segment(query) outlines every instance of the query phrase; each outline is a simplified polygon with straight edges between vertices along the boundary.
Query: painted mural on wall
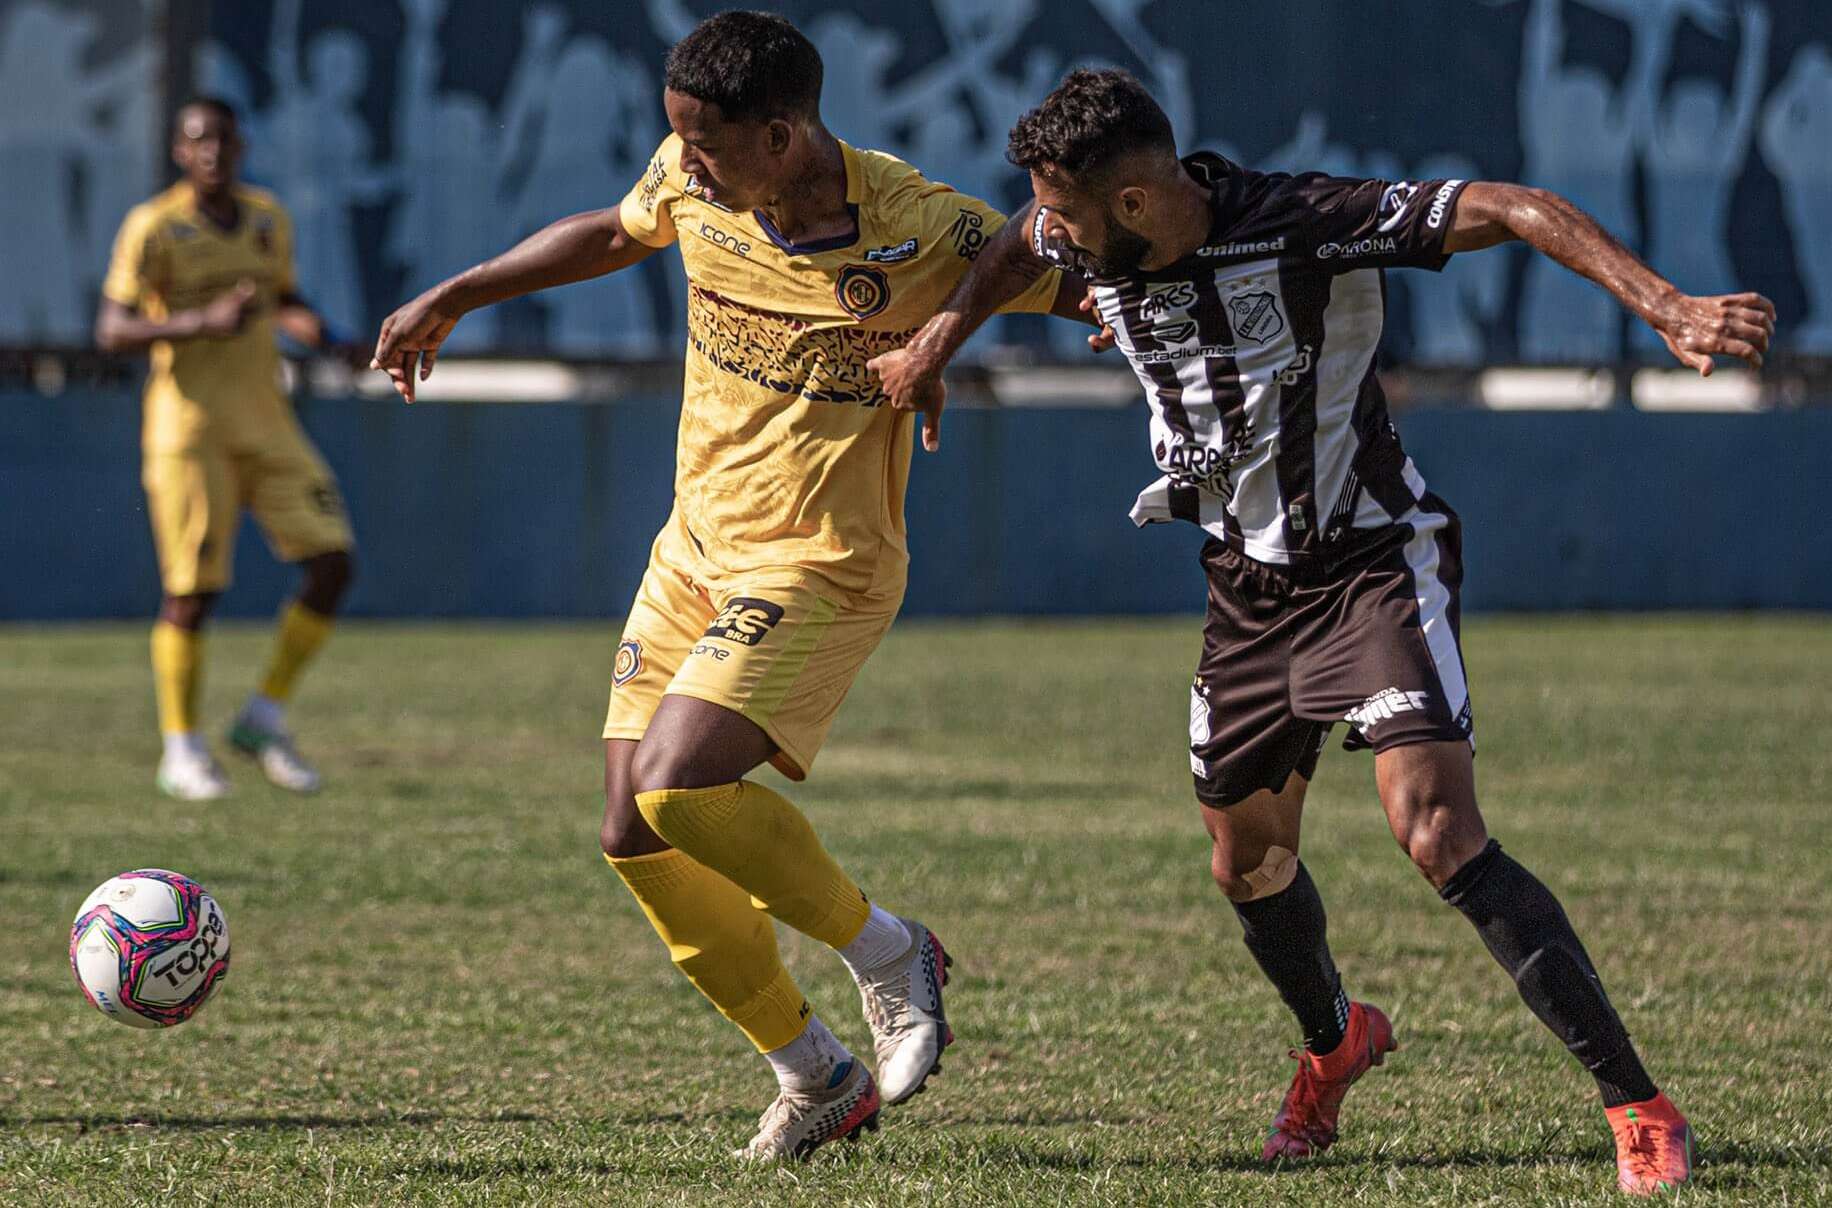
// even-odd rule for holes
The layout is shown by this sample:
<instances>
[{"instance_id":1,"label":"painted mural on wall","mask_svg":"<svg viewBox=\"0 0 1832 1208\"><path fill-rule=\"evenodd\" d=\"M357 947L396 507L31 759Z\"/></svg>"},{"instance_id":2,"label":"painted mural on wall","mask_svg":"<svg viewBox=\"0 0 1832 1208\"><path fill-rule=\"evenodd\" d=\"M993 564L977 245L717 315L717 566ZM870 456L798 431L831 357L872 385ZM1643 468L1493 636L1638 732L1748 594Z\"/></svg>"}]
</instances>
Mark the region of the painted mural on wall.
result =
<instances>
[{"instance_id":1,"label":"painted mural on wall","mask_svg":"<svg viewBox=\"0 0 1832 1208\"><path fill-rule=\"evenodd\" d=\"M1009 125L1072 66L1119 65L1142 77L1166 106L1186 147L1208 146L1255 166L1395 178L1470 176L1526 180L1570 195L1689 291L1760 288L1779 303L1790 348L1832 356L1832 53L1832 6L1816 0L1322 0L1285 4L1151 0L810 0L774 6L797 20L826 58L825 114L842 138L902 154L931 176L1012 207L1026 191L1002 155ZM303 290L344 328L361 332L400 298L570 212L616 203L665 132L658 91L665 48L720 4L685 0L570 0L515 7L492 0L216 0L209 29L165 75L230 99L245 116L249 177L276 190L295 215ZM126 208L163 181L161 66L149 6L140 0L0 0L0 251L10 284L0 295L0 344L83 342L110 240ZM1393 274L1390 354L1445 365L1514 360L1586 363L1655 356L1659 346L1592 287L1542 260L1508 253L1457 258L1443 274ZM456 331L454 349L596 357L666 356L681 343L681 288L675 268L660 256L633 272L476 314ZM1078 332L1032 318L1004 320L992 339L1043 344L1061 357L1085 356Z\"/></svg>"}]
</instances>

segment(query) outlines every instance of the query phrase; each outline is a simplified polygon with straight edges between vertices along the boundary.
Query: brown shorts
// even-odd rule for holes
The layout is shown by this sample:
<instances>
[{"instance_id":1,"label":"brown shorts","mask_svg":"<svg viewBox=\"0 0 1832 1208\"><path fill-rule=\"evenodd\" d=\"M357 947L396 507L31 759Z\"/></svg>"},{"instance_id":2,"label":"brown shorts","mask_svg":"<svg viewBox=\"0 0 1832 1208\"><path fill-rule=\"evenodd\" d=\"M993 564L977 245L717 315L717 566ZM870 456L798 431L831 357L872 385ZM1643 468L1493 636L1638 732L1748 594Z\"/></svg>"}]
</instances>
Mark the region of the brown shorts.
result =
<instances>
[{"instance_id":1,"label":"brown shorts","mask_svg":"<svg viewBox=\"0 0 1832 1208\"><path fill-rule=\"evenodd\" d=\"M1428 494L1403 522L1369 533L1330 565L1303 573L1255 561L1212 539L1201 552L1209 590L1203 645L1190 701L1191 764L1199 801L1214 808L1233 805L1262 789L1279 791L1294 771L1309 780L1334 723L1349 723L1345 748L1382 750L1422 741L1474 741L1472 712L1459 645L1460 522L1442 501Z\"/></svg>"}]
</instances>

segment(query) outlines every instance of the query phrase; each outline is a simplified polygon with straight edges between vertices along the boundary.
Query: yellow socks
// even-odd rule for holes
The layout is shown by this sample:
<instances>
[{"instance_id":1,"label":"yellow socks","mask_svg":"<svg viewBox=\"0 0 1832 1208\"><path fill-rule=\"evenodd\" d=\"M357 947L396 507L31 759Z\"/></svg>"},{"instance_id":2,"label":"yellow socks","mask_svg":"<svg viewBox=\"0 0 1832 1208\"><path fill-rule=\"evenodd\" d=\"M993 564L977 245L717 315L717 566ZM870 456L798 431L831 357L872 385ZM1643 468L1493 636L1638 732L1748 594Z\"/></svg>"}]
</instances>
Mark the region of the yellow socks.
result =
<instances>
[{"instance_id":1,"label":"yellow socks","mask_svg":"<svg viewBox=\"0 0 1832 1208\"><path fill-rule=\"evenodd\" d=\"M799 1037L811 1016L808 1004L779 958L772 921L754 907L746 891L680 851L625 858L605 857L635 897L681 971L728 1018L742 1030L761 1053L778 1049Z\"/></svg>"},{"instance_id":2,"label":"yellow socks","mask_svg":"<svg viewBox=\"0 0 1832 1208\"><path fill-rule=\"evenodd\" d=\"M800 931L837 949L857 937L871 909L864 895L825 850L804 816L782 796L759 784L745 781L707 788L658 790L635 795L644 818L662 839L749 893L760 907Z\"/></svg>"},{"instance_id":3,"label":"yellow socks","mask_svg":"<svg viewBox=\"0 0 1832 1208\"><path fill-rule=\"evenodd\" d=\"M197 730L202 671L202 638L199 633L183 629L162 619L153 626L151 637L151 654L160 727L163 734L193 733Z\"/></svg>"},{"instance_id":4,"label":"yellow socks","mask_svg":"<svg viewBox=\"0 0 1832 1208\"><path fill-rule=\"evenodd\" d=\"M333 624L332 618L316 612L295 600L281 613L274 651L267 671L259 689L259 694L277 702L286 702L292 693L296 679L304 666L316 653L330 634Z\"/></svg>"}]
</instances>

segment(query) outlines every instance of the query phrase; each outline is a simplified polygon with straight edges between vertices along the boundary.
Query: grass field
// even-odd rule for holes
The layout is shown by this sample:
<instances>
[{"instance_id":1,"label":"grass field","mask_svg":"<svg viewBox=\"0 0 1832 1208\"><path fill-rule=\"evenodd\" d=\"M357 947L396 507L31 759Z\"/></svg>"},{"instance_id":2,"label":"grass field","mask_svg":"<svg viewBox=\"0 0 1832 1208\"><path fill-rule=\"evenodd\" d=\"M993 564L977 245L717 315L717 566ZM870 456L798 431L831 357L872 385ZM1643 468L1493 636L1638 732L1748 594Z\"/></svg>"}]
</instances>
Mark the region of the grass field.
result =
<instances>
[{"instance_id":1,"label":"grass field","mask_svg":"<svg viewBox=\"0 0 1832 1208\"><path fill-rule=\"evenodd\" d=\"M240 765L233 800L187 808L157 798L144 627L0 628L0 903L14 938L0 954L0 1203L1250 1204L1607 1202L1613 1182L1608 1134L1588 1080L1527 1013L1462 918L1439 902L1385 833L1366 756L1327 754L1312 795L1305 854L1331 908L1331 936L1350 991L1390 1009L1405 1047L1350 1096L1341 1143L1313 1167L1267 1173L1254 1158L1288 1076L1295 1028L1240 946L1238 926L1210 881L1182 746L1195 623L901 625L862 677L810 782L791 793L872 895L935 926L959 960L949 1006L961 1041L927 1095L885 1115L883 1133L797 1169L745 1169L726 1159L773 1093L767 1070L680 977L596 852L601 721L613 628L348 625L308 683L295 720L332 786L311 801L281 796ZM1479 767L1490 828L1562 896L1657 1075L1697 1126L1700 1168L1685 1203L1832 1202L1832 621L1810 619L1484 619L1466 634L1482 744ZM116 870L170 865L203 880L228 911L235 965L218 998L187 1026L149 1035L111 1024L81 1002L64 956L69 919L87 891ZM849 979L817 944L785 934L786 958L837 1033L869 1052ZM224 626L211 637L208 718L221 727L265 653L265 631Z\"/></svg>"}]
</instances>

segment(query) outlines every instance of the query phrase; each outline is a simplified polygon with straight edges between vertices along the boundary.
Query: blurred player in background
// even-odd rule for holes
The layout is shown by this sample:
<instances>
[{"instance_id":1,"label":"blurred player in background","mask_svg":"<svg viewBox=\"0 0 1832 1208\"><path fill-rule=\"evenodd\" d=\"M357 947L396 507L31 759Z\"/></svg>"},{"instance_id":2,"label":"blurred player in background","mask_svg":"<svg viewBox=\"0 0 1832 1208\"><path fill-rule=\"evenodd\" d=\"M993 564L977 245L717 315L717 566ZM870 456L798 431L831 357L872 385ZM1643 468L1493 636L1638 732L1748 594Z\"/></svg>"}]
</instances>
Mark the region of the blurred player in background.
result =
<instances>
[{"instance_id":1,"label":"blurred player in background","mask_svg":"<svg viewBox=\"0 0 1832 1208\"><path fill-rule=\"evenodd\" d=\"M1445 901L1467 916L1530 1007L1595 1077L1616 1140L1620 1187L1643 1194L1690 1177L1690 1126L1649 1078L1581 943L1552 891L1489 838L1475 797L1473 716L1459 647L1460 523L1403 453L1374 370L1388 266L1440 269L1450 255L1520 240L1602 286L1659 333L1680 362L1708 374L1715 354L1761 365L1773 328L1773 306L1755 293L1691 298L1653 272L1568 201L1539 189L1466 180L1381 181L1250 171L1208 151L1179 159L1169 119L1139 83L1122 72L1075 71L1011 132L1009 158L1030 173L1036 202L997 238L909 349L873 361L898 406L925 409L931 431L940 417L940 370L979 322L1053 266L1089 281L1088 305L1105 325L1094 344L1121 346L1148 395L1154 455L1164 475L1138 497L1135 522L1190 520L1211 535L1201 554L1210 600L1191 704L1191 761L1218 884L1236 908L1249 950L1298 1018L1305 1040L1296 1075L1263 1148L1266 1160L1307 1157L1331 1145L1347 1088L1398 1045L1380 1009L1347 999L1327 944L1322 898L1297 854L1304 794L1332 725L1347 721L1349 748L1374 750L1377 788L1394 835Z\"/></svg>"},{"instance_id":2,"label":"blurred player in background","mask_svg":"<svg viewBox=\"0 0 1832 1208\"><path fill-rule=\"evenodd\" d=\"M278 558L303 566L300 594L284 608L267 672L232 724L229 740L277 786L302 793L317 790L321 777L297 752L283 714L301 671L322 646L351 578L353 537L334 477L300 426L281 387L277 330L315 351L332 349L325 322L296 294L291 220L272 195L237 182L242 149L234 111L222 100L202 97L183 106L174 125L172 155L185 178L130 212L118 233L94 332L99 347L115 353L151 348L151 370L144 394L143 475L165 595L150 643L164 747L156 782L168 795L187 800L219 799L230 787L201 734L198 714L203 660L201 628L216 597L229 585L235 536L243 508L252 511Z\"/></svg>"},{"instance_id":3,"label":"blurred player in background","mask_svg":"<svg viewBox=\"0 0 1832 1208\"><path fill-rule=\"evenodd\" d=\"M730 11L701 22L668 56L663 102L673 130L620 204L561 220L503 254L430 290L385 320L374 358L409 402L454 324L479 306L628 268L670 244L679 244L688 281L689 333L673 512L658 538L616 651L606 727L604 853L687 976L768 1058L781 1090L742 1156L793 1157L876 1124L878 1108L916 1095L952 1039L941 1001L947 957L929 929L868 902L788 799L746 776L767 761L795 781L805 777L853 680L890 625L904 594L908 559L903 508L913 425L888 407L866 361L901 345L958 281L1002 216L889 156L840 143L819 115L823 67L816 48L782 17ZM815 1015L780 960L770 915L837 950L857 980L878 1057L878 1083ZM1075 317L1084 290L1049 272L1034 276L1007 305Z\"/></svg>"}]
</instances>

